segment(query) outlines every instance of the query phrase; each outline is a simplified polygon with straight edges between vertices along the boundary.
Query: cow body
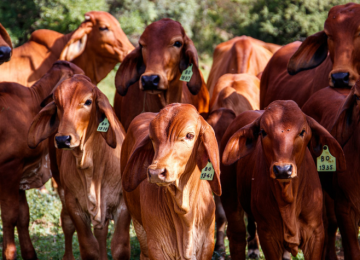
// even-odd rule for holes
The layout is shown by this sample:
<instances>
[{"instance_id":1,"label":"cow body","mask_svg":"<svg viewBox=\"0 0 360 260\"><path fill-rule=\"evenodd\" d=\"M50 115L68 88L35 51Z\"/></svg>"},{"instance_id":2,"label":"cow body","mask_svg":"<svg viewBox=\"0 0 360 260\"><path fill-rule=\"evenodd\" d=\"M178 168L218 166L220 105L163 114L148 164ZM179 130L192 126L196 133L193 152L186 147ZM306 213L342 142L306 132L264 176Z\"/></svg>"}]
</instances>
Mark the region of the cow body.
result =
<instances>
[{"instance_id":1,"label":"cow body","mask_svg":"<svg viewBox=\"0 0 360 260\"><path fill-rule=\"evenodd\" d=\"M248 36L239 36L241 37L236 37L226 42L220 44L215 48L213 56L213 62L207 83L207 86L212 99L215 94L213 93L215 85L220 77L225 74L231 73L232 74L247 73L256 76L263 71L267 63L272 56L280 47L280 46L274 44L266 43Z\"/></svg>"},{"instance_id":2,"label":"cow body","mask_svg":"<svg viewBox=\"0 0 360 260\"><path fill-rule=\"evenodd\" d=\"M221 198L229 224L228 231L231 254L239 259L244 259L245 247L245 227L242 218L244 211L252 219L256 221L261 246L267 259L290 259L290 252L295 257L300 247L306 259L322 259L324 239L324 230L322 218L322 209L323 199L320 181L310 152L307 147L308 143L311 151L320 156L322 146L326 143L333 154L339 158L337 166L342 169L345 165L344 156L339 145L324 128L311 118L304 115L296 104L291 101L275 101L264 111L248 111L238 116L228 128L222 140L223 162L221 179L224 190Z\"/></svg>"},{"instance_id":3,"label":"cow body","mask_svg":"<svg viewBox=\"0 0 360 260\"><path fill-rule=\"evenodd\" d=\"M324 31L319 32L309 37L300 45L300 42L296 42L286 45L276 53L269 62L263 73L260 88L260 108L262 109L275 100L285 100L290 99L296 101L301 108L309 97L317 91L330 85L336 88L351 88L359 77L360 67L360 54L359 50L360 46L360 42L358 39L358 25L360 21L360 4L349 3L349 4L336 6L331 9L324 26Z\"/></svg>"},{"instance_id":4,"label":"cow body","mask_svg":"<svg viewBox=\"0 0 360 260\"><path fill-rule=\"evenodd\" d=\"M80 69L73 65L66 62L57 62L47 74L30 88L25 87L19 84L15 83L4 82L0 84L0 102L1 106L0 119L2 123L0 131L1 132L0 143L2 150L7 152L2 153L0 157L0 201L4 231L2 257L5 259L15 259L16 255L16 250L14 240L14 227L17 226L21 247L21 254L24 259L36 259L36 254L34 249L30 240L28 228L29 222L29 210L26 199L25 190L33 188L40 188L51 176L48 152L48 148L46 144L42 144L34 150L30 149L27 144L27 133L32 120L41 109L40 105L43 99L50 94L51 90L61 81L75 73L83 73Z\"/></svg>"},{"instance_id":5,"label":"cow body","mask_svg":"<svg viewBox=\"0 0 360 260\"><path fill-rule=\"evenodd\" d=\"M211 259L214 247L215 206L212 195L212 191L217 194L222 193L219 181L218 150L214 133L212 129L199 114L193 106L182 104L172 104L166 106L159 114L149 113L144 113L135 118L130 126L125 139L121 160L122 165L126 165L122 172L125 199L130 211L141 249L141 259ZM201 169L207 164L209 159L212 163L215 171L213 181L200 180Z\"/></svg>"},{"instance_id":6,"label":"cow body","mask_svg":"<svg viewBox=\"0 0 360 260\"><path fill-rule=\"evenodd\" d=\"M125 135L124 129L116 117L105 95L100 92L86 77L77 75L77 76L63 82L54 92L53 97L54 101L50 102L37 116L34 120L29 131L29 146L34 147L41 141L51 136L55 133L56 163L52 161L60 173L60 185L59 194L63 204L61 215L65 237L65 259L73 259L71 246L73 232L77 230L80 246L80 251L82 259L107 259L106 240L109 220L115 219L115 230L111 248L114 259L129 259L129 231L130 219L122 195L121 176L119 163L122 143ZM109 123L108 130L104 132L97 131L99 125L106 118ZM91 223L94 228L95 239L91 231ZM68 150L59 150L64 147Z\"/></svg>"},{"instance_id":7,"label":"cow body","mask_svg":"<svg viewBox=\"0 0 360 260\"><path fill-rule=\"evenodd\" d=\"M111 15L105 12L99 12L93 11L85 14L85 21L80 25L78 29L68 34L64 35L54 31L44 29L33 32L28 42L14 49L11 61L2 65L0 73L0 81L10 81L19 83L25 86L30 86L47 72L54 62L59 59L64 60L71 61L82 69L95 85L101 81L114 68L116 64L122 61L127 54L133 47L122 30L116 19Z\"/></svg>"},{"instance_id":8,"label":"cow body","mask_svg":"<svg viewBox=\"0 0 360 260\"><path fill-rule=\"evenodd\" d=\"M130 123L136 116L142 112L158 112L166 105L172 103L188 103L194 105L200 113L207 113L209 104L209 95L201 73L198 67L198 56L193 42L187 37L181 24L169 19L163 19L149 25L141 36L139 42L139 46L125 58L124 62L120 66L115 79L115 83L117 90L115 97L114 106L117 116L123 124L125 129L129 128ZM189 82L180 81L181 73L191 65L193 74ZM160 33L164 37L157 37Z\"/></svg>"},{"instance_id":9,"label":"cow body","mask_svg":"<svg viewBox=\"0 0 360 260\"><path fill-rule=\"evenodd\" d=\"M317 92L307 101L303 107L303 111L317 119L320 124L330 131L343 148L346 160L346 170L344 171L329 172L324 173L330 176L330 185L324 186L327 191L335 201L335 210L336 218L329 222L334 225L333 232L329 231L329 237L334 238L336 234L336 227L339 226L341 234L344 251L345 259L358 259L360 256L360 247L357 239L358 231L358 225L360 218L360 209L358 201L359 196L360 178L358 172L359 167L358 148L360 144L357 133L359 125L358 119L359 111L358 95L360 94L360 86L358 81L354 87L350 90L346 89L340 90L327 87ZM335 239L329 240L328 248L333 249L334 245ZM327 211L333 212L334 204L328 204ZM336 257L333 253L332 257Z\"/></svg>"},{"instance_id":10,"label":"cow body","mask_svg":"<svg viewBox=\"0 0 360 260\"><path fill-rule=\"evenodd\" d=\"M0 65L5 62L9 61L12 53L12 45L10 37L6 30L2 25L0 22Z\"/></svg>"}]
</instances>

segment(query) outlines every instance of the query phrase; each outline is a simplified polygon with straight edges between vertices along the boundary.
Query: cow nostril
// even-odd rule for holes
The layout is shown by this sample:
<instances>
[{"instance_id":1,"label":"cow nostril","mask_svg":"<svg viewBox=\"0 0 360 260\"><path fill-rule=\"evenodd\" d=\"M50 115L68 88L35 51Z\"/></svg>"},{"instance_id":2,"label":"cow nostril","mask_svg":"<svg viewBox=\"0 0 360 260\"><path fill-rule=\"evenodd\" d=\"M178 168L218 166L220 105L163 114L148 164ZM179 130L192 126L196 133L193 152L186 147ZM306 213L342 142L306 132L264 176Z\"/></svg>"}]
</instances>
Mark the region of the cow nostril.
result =
<instances>
[{"instance_id":1,"label":"cow nostril","mask_svg":"<svg viewBox=\"0 0 360 260\"><path fill-rule=\"evenodd\" d=\"M157 74L153 79L153 81L152 79L153 84L157 86L160 81L160 78Z\"/></svg>"},{"instance_id":2,"label":"cow nostril","mask_svg":"<svg viewBox=\"0 0 360 260\"><path fill-rule=\"evenodd\" d=\"M0 59L4 61L4 60L6 61L10 59L11 55L11 48L7 46L1 46L0 49Z\"/></svg>"}]
</instances>

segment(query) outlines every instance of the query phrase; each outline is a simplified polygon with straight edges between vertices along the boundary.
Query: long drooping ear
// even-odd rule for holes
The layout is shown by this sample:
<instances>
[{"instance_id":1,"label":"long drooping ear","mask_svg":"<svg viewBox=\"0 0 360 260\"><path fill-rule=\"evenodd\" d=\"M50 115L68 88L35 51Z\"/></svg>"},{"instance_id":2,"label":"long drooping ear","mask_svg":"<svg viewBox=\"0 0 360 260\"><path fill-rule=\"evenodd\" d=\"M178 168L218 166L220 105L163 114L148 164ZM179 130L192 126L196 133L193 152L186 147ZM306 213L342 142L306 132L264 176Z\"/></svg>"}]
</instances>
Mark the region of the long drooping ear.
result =
<instances>
[{"instance_id":1,"label":"long drooping ear","mask_svg":"<svg viewBox=\"0 0 360 260\"><path fill-rule=\"evenodd\" d=\"M182 50L182 55L180 63L180 70L181 72L188 68L191 64L193 65L192 70L193 74L190 80L187 84L189 90L191 94L196 95L198 94L202 86L202 78L200 70L199 71L198 56L197 51L192 41L185 34L185 41L184 46Z\"/></svg>"},{"instance_id":2,"label":"long drooping ear","mask_svg":"<svg viewBox=\"0 0 360 260\"><path fill-rule=\"evenodd\" d=\"M260 122L261 116L251 123L243 127L234 133L230 138L225 147L222 158L222 162L226 165L230 165L234 163L241 158L249 154L255 148L258 138L260 130Z\"/></svg>"},{"instance_id":3,"label":"long drooping ear","mask_svg":"<svg viewBox=\"0 0 360 260\"><path fill-rule=\"evenodd\" d=\"M141 134L136 137L136 141L133 147L128 160L126 164L125 168L122 174L122 184L125 191L130 192L137 188L140 183L147 178L147 171L148 167L152 162L154 155L154 150L149 135L148 126ZM128 146L131 138L126 137L124 141L123 146L121 158L123 159L125 153L127 153L126 149ZM131 134L129 130L127 135Z\"/></svg>"},{"instance_id":4,"label":"long drooping ear","mask_svg":"<svg viewBox=\"0 0 360 260\"><path fill-rule=\"evenodd\" d=\"M9 35L5 28L3 27L1 23L0 24L0 34L4 40L12 50L13 48L10 36Z\"/></svg>"},{"instance_id":5,"label":"long drooping ear","mask_svg":"<svg viewBox=\"0 0 360 260\"><path fill-rule=\"evenodd\" d=\"M46 139L50 136L56 133L59 125L59 121L57 117L57 108L55 102L53 101L40 111L39 113L34 119L29 129L28 136L28 146L31 148L36 148L39 143Z\"/></svg>"},{"instance_id":6,"label":"long drooping ear","mask_svg":"<svg viewBox=\"0 0 360 260\"><path fill-rule=\"evenodd\" d=\"M336 120L331 130L331 134L335 137L342 147L344 146L353 134L355 129L354 124L358 122L359 118L358 118L358 113L355 109L357 105L356 101L356 97L354 95L354 86L348 95L342 107L339 111L336 117Z\"/></svg>"},{"instance_id":7,"label":"long drooping ear","mask_svg":"<svg viewBox=\"0 0 360 260\"><path fill-rule=\"evenodd\" d=\"M344 154L342 149L340 145L334 137L323 127L316 121L312 118L306 115L308 124L311 129L312 135L311 139L308 145L310 151L315 158L321 155L324 145L327 145L331 154L335 157L337 162L336 165L338 171L342 171L346 169L346 163Z\"/></svg>"},{"instance_id":8,"label":"long drooping ear","mask_svg":"<svg viewBox=\"0 0 360 260\"><path fill-rule=\"evenodd\" d=\"M102 136L105 140L108 145L113 148L116 148L117 144L116 133L116 125L118 124L117 119L112 107L109 102L107 97L96 87L95 87L93 91L95 92L96 99L97 121L97 127L106 117L110 125L107 132L100 132Z\"/></svg>"},{"instance_id":9,"label":"long drooping ear","mask_svg":"<svg viewBox=\"0 0 360 260\"><path fill-rule=\"evenodd\" d=\"M87 36L91 31L93 27L93 22L90 20L86 20L75 30L71 36L71 37L68 42L65 46L60 55L60 60L72 61L73 60L82 54L85 49L87 41Z\"/></svg>"},{"instance_id":10,"label":"long drooping ear","mask_svg":"<svg viewBox=\"0 0 360 260\"><path fill-rule=\"evenodd\" d=\"M220 173L220 161L218 145L213 128L200 116L199 116L201 123L201 127L200 134L199 138L201 138L202 147L201 144L198 152L197 163L201 171L206 165L209 159L212 164L215 172L213 180L209 181L212 190L216 195L220 196L222 192L221 190Z\"/></svg>"},{"instance_id":11,"label":"long drooping ear","mask_svg":"<svg viewBox=\"0 0 360 260\"><path fill-rule=\"evenodd\" d=\"M145 64L143 63L142 50L140 46L139 46L132 51L132 52L127 55L121 64L116 74L115 79L115 84L117 91L121 96L125 96L129 87L140 79L140 77L145 71Z\"/></svg>"},{"instance_id":12,"label":"long drooping ear","mask_svg":"<svg viewBox=\"0 0 360 260\"><path fill-rule=\"evenodd\" d=\"M307 37L290 59L288 65L287 70L290 75L294 75L301 71L310 69L314 68L318 66L326 59L328 52L327 40L327 36L323 30L311 36Z\"/></svg>"}]
</instances>

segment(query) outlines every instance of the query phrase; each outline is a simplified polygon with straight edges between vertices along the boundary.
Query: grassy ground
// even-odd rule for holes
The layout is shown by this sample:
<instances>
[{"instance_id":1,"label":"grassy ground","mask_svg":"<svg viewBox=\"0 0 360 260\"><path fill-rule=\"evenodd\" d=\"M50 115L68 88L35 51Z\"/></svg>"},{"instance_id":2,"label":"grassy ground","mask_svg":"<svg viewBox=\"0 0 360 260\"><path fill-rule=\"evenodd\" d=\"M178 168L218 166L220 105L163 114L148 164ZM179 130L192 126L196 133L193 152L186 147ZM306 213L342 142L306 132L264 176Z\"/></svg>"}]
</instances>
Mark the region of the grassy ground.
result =
<instances>
[{"instance_id":1,"label":"grassy ground","mask_svg":"<svg viewBox=\"0 0 360 260\"><path fill-rule=\"evenodd\" d=\"M39 258L40 259L55 259L53 260L61 259L64 253L64 236L60 224L60 219L61 203L57 194L51 190L50 181L46 185L49 194L42 193L36 189L30 190L26 192L30 210L30 223L29 228L32 241ZM115 92L114 81L116 70L113 70L98 86L107 96L112 105ZM140 253L139 244L132 226L130 230L131 242L131 259L139 259ZM200 60L200 67L203 73L205 79L207 79L211 66L212 59L208 56L202 56ZM79 244L75 233L73 241L73 247L75 259L80 259ZM114 230L113 223L111 223L109 229L107 244L108 244L108 255L109 259L112 259L110 249L110 242ZM2 251L2 244L3 232L1 218L0 220L0 251ZM230 259L229 255L230 255L227 237L225 240L227 259ZM17 232L16 233L17 254L20 255L20 248ZM301 251L296 258L292 258L300 260L304 259ZM337 242L337 248L340 252L340 236ZM213 260L218 259L218 255L214 252ZM261 259L265 259L263 254L261 251ZM20 256L17 259L22 259Z\"/></svg>"}]
</instances>

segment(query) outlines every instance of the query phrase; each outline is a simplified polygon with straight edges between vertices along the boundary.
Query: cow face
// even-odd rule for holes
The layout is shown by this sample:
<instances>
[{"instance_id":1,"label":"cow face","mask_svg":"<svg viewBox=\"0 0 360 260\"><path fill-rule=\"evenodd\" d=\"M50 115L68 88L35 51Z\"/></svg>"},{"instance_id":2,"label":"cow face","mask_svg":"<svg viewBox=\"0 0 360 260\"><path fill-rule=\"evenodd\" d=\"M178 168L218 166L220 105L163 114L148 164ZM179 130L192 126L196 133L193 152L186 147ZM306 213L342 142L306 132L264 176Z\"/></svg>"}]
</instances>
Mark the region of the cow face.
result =
<instances>
[{"instance_id":1,"label":"cow face","mask_svg":"<svg viewBox=\"0 0 360 260\"><path fill-rule=\"evenodd\" d=\"M329 85L335 87L351 87L359 77L360 69L360 4L348 4L333 7L329 12L328 17L325 23L323 31L307 38L289 61L288 70L290 74L295 74L300 71L316 67L322 63L329 53L333 66L329 74Z\"/></svg>"},{"instance_id":2,"label":"cow face","mask_svg":"<svg viewBox=\"0 0 360 260\"><path fill-rule=\"evenodd\" d=\"M2 25L0 22L0 65L5 62L9 61L11 56L12 50L12 45L10 37L6 30Z\"/></svg>"},{"instance_id":3,"label":"cow face","mask_svg":"<svg viewBox=\"0 0 360 260\"><path fill-rule=\"evenodd\" d=\"M149 133L131 155L124 172L123 177L123 181L124 189L128 191L135 189L140 182L146 178L151 183L161 186L165 186L174 185L179 188L182 178L186 182L191 178L200 178L200 176L192 177L183 173L192 173L197 164L200 170L204 168L209 160L212 162L215 172L214 180L209 181L212 189L216 194L221 194L219 162L219 154L218 147L214 132L211 127L199 114L192 105L175 103L168 105L158 113L156 117L150 122L149 129ZM144 167L146 159L145 153L152 155L147 168ZM141 165L140 169L135 165ZM151 148L145 148L150 145Z\"/></svg>"},{"instance_id":4,"label":"cow face","mask_svg":"<svg viewBox=\"0 0 360 260\"><path fill-rule=\"evenodd\" d=\"M226 146L223 156L223 163L230 164L250 153L256 146L258 139L261 139L261 146L266 162L269 167L270 177L281 182L286 182L297 176L299 166L302 164L307 146L309 146L310 150L317 156L321 154L323 145L328 145L331 153L339 159L339 167L344 166L344 158L342 150L340 146L334 138L320 125L313 119L305 115L300 109L294 101L274 101L269 105L261 116L252 123L238 130L229 140Z\"/></svg>"},{"instance_id":5,"label":"cow face","mask_svg":"<svg viewBox=\"0 0 360 260\"><path fill-rule=\"evenodd\" d=\"M61 54L60 59L72 61L84 52L85 48L95 57L100 57L104 60L115 63L122 62L126 55L134 49L133 45L129 41L125 34L122 30L118 21L110 14L106 12L96 11L85 13L85 20L73 34Z\"/></svg>"},{"instance_id":6,"label":"cow face","mask_svg":"<svg viewBox=\"0 0 360 260\"><path fill-rule=\"evenodd\" d=\"M139 46L130 54L126 58L118 70L116 78L116 87L120 95L125 95L129 86L139 80L139 88L144 91L151 94L158 94L167 91L173 91L174 85L178 85L181 73L192 64L192 68L193 74L190 81L187 85L191 93L195 95L199 92L202 85L202 80L198 66L198 55L192 41L187 37L181 24L170 19L163 19L149 25L141 36L139 42Z\"/></svg>"}]
</instances>

